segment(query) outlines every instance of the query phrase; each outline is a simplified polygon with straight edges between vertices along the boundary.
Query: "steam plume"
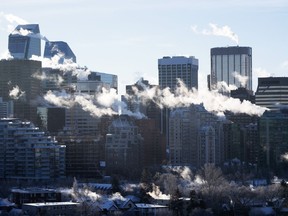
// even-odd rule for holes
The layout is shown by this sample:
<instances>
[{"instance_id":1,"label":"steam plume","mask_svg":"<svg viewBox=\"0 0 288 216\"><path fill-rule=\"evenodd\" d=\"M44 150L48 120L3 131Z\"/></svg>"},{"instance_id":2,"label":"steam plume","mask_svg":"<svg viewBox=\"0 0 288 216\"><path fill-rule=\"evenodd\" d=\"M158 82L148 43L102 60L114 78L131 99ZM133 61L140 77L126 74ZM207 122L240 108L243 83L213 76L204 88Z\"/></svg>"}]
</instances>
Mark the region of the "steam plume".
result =
<instances>
[{"instance_id":1,"label":"steam plume","mask_svg":"<svg viewBox=\"0 0 288 216\"><path fill-rule=\"evenodd\" d=\"M10 53L7 49L5 52L1 54L1 59L8 60L9 60L13 59L13 55L12 57Z\"/></svg>"},{"instance_id":2,"label":"steam plume","mask_svg":"<svg viewBox=\"0 0 288 216\"><path fill-rule=\"evenodd\" d=\"M10 92L9 90L9 96L13 99L17 100L25 95L25 91L21 91L19 87L19 86L16 85Z\"/></svg>"},{"instance_id":3,"label":"steam plume","mask_svg":"<svg viewBox=\"0 0 288 216\"><path fill-rule=\"evenodd\" d=\"M286 161L288 161L288 153L284 153L286 154L281 155L281 158Z\"/></svg>"},{"instance_id":4,"label":"steam plume","mask_svg":"<svg viewBox=\"0 0 288 216\"><path fill-rule=\"evenodd\" d=\"M242 87L245 87L247 83L248 79L248 76L244 76L239 73L235 71L232 75L239 81Z\"/></svg>"},{"instance_id":5,"label":"steam plume","mask_svg":"<svg viewBox=\"0 0 288 216\"><path fill-rule=\"evenodd\" d=\"M268 77L272 76L272 74L266 70L262 68L258 67L259 68L254 68L254 71L256 75L256 77Z\"/></svg>"},{"instance_id":6,"label":"steam plume","mask_svg":"<svg viewBox=\"0 0 288 216\"><path fill-rule=\"evenodd\" d=\"M32 74L33 79L34 78L42 81L44 80L51 81L55 83L59 88L64 81L63 77L59 74L54 75L56 74L51 75L47 74L43 71L42 73L37 73L39 72Z\"/></svg>"},{"instance_id":7,"label":"steam plume","mask_svg":"<svg viewBox=\"0 0 288 216\"><path fill-rule=\"evenodd\" d=\"M209 35L221 36L226 37L230 39L236 43L237 45L239 44L239 40L238 35L237 35L232 31L230 27L226 25L222 27L218 27L216 24L210 23L209 22L210 30L204 29L201 31L198 30L196 25L191 27L193 32L198 34Z\"/></svg>"},{"instance_id":8,"label":"steam plume","mask_svg":"<svg viewBox=\"0 0 288 216\"><path fill-rule=\"evenodd\" d=\"M218 92L209 91L205 89L198 91L195 89L191 90L187 89L187 88L181 80L178 80L178 85L177 89L173 92L168 88L162 90L156 87L150 88L140 92L136 91L135 92L140 99L144 104L147 100L151 100L161 108L167 107L168 108L186 107L192 104L199 104L203 103L206 110L210 112L221 113L225 111L230 111L234 113L245 113L251 115L256 115L261 116L266 109L262 107L255 105L250 102L245 100L242 102L238 99L228 97L218 93Z\"/></svg>"},{"instance_id":9,"label":"steam plume","mask_svg":"<svg viewBox=\"0 0 288 216\"><path fill-rule=\"evenodd\" d=\"M26 29L20 28L20 30L15 30L10 34L16 35L14 34L25 36L36 38L43 40L47 42L49 42L49 40L44 36L39 33L36 33L36 34L31 31L30 31Z\"/></svg>"},{"instance_id":10,"label":"steam plume","mask_svg":"<svg viewBox=\"0 0 288 216\"><path fill-rule=\"evenodd\" d=\"M3 12L0 12L0 21L4 20L4 25L2 24L0 25L5 26L6 24L6 28L1 27L1 30L5 31L9 33L14 30L13 29L15 24L27 24L29 23L25 20L19 17L12 14L8 14Z\"/></svg>"},{"instance_id":11,"label":"steam plume","mask_svg":"<svg viewBox=\"0 0 288 216\"><path fill-rule=\"evenodd\" d=\"M72 72L72 75L77 77L78 80L87 80L88 78L88 76L91 72L88 68L84 67L80 67L78 64L73 62L73 61L66 59L65 58L63 64L59 64L59 61L61 57L61 54L56 54L58 55L54 55L51 59L49 58L44 58L40 56L31 55L33 56L29 59L31 60L40 61L42 62L42 67L45 68L57 69L61 71L63 74L63 75L68 72Z\"/></svg>"},{"instance_id":12,"label":"steam plume","mask_svg":"<svg viewBox=\"0 0 288 216\"><path fill-rule=\"evenodd\" d=\"M48 91L44 98L47 102L56 106L70 108L77 104L81 106L83 110L89 112L92 116L97 117L99 117L103 115L112 115L117 113L111 108L114 105L110 104L108 104L112 106L110 107L106 107L102 105L97 105L95 101L93 100L92 96L83 94L77 94L73 95L69 94L64 91L60 92L56 92Z\"/></svg>"}]
</instances>

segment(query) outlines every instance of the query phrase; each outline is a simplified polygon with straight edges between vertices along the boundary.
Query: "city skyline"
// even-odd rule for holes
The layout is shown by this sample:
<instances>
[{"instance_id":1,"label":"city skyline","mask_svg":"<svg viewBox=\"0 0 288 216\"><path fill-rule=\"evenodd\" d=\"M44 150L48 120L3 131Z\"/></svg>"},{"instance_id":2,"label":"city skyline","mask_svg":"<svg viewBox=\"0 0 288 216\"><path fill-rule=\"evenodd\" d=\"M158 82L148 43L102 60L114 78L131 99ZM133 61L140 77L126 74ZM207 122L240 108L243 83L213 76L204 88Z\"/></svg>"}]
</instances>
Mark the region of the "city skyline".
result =
<instances>
[{"instance_id":1,"label":"city skyline","mask_svg":"<svg viewBox=\"0 0 288 216\"><path fill-rule=\"evenodd\" d=\"M76 55L80 66L86 66L92 71L99 71L119 75L119 93L122 94L125 90L125 86L135 82L141 77L150 80L152 84L158 84L157 60L165 56L175 56L179 55L194 56L199 60L199 89L206 87L206 77L210 72L210 49L214 47L222 47L239 45L253 47L253 88L255 92L257 85L257 75L285 76L288 68L288 57L285 49L287 43L285 37L286 31L281 25L287 18L288 3L282 0L276 1L236 1L232 2L224 0L217 4L210 0L201 2L182 0L181 4L175 1L168 1L164 3L148 1L133 1L128 0L121 2L113 1L109 3L89 0L79 3L75 1L36 1L32 0L23 2L16 0L2 3L2 9L0 13L1 31L0 53L2 57L7 50L9 33L18 25L26 22L39 24L41 33L51 40L63 40L67 42ZM29 10L23 10L24 6L33 8L33 13ZM66 17L64 23L62 17Z\"/></svg>"}]
</instances>

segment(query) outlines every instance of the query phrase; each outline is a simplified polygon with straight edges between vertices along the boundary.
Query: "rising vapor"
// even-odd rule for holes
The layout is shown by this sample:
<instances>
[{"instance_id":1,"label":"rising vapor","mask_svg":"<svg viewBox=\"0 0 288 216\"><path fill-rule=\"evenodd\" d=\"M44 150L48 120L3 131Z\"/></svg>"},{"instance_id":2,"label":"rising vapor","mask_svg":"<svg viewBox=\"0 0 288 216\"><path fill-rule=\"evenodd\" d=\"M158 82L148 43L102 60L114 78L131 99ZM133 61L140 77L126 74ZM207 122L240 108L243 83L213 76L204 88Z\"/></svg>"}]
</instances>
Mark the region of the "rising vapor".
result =
<instances>
[{"instance_id":1,"label":"rising vapor","mask_svg":"<svg viewBox=\"0 0 288 216\"><path fill-rule=\"evenodd\" d=\"M173 93L168 87L162 90L156 87L148 88L141 92L136 90L135 93L140 100L145 104L149 100L153 101L157 105L161 108L170 108L187 107L193 104L203 104L203 105L207 111L217 113L215 114L220 114L226 111L230 111L234 113L245 113L249 115L255 115L260 116L268 109L255 105L250 102L245 100L242 102L238 99L232 98L221 94L216 91L210 91L206 89L203 89L200 91L195 90L197 89L189 90L180 79L178 82L177 88Z\"/></svg>"},{"instance_id":2,"label":"rising vapor","mask_svg":"<svg viewBox=\"0 0 288 216\"><path fill-rule=\"evenodd\" d=\"M28 21L25 20L19 17L12 14L8 14L3 12L0 12L0 22L4 21L2 22L5 23L0 25L5 26L7 27L5 28L1 27L1 30L5 31L9 33L14 30L13 29L15 24L17 25L22 24L28 24Z\"/></svg>"},{"instance_id":3,"label":"rising vapor","mask_svg":"<svg viewBox=\"0 0 288 216\"><path fill-rule=\"evenodd\" d=\"M39 39L43 40L47 42L49 42L49 41L46 37L39 33L36 33L36 34L33 32L26 29L20 28L20 30L16 30L12 31L12 33L10 34L15 35L20 35L30 37Z\"/></svg>"},{"instance_id":4,"label":"rising vapor","mask_svg":"<svg viewBox=\"0 0 288 216\"><path fill-rule=\"evenodd\" d=\"M284 153L286 154L281 155L282 160L287 161L288 161L288 153Z\"/></svg>"},{"instance_id":5,"label":"rising vapor","mask_svg":"<svg viewBox=\"0 0 288 216\"><path fill-rule=\"evenodd\" d=\"M59 73L59 76L62 76L66 74L64 73L71 72L72 72L72 76L76 76L78 80L87 80L88 78L88 76L91 72L88 68L84 67L84 68L79 66L78 64L68 59L64 59L64 60L63 64L59 64L59 61L61 57L61 54L56 54L58 55L55 55L51 58L44 58L40 56L32 55L32 58L31 56L30 60L41 61L42 63L42 67L45 68L57 69L58 70L63 73L60 75Z\"/></svg>"},{"instance_id":6,"label":"rising vapor","mask_svg":"<svg viewBox=\"0 0 288 216\"><path fill-rule=\"evenodd\" d=\"M10 92L9 90L9 97L10 97L15 100L17 100L23 97L24 95L25 97L25 91L21 91L21 90L17 84Z\"/></svg>"},{"instance_id":7,"label":"rising vapor","mask_svg":"<svg viewBox=\"0 0 288 216\"><path fill-rule=\"evenodd\" d=\"M108 115L110 116L118 113L112 109L113 105L114 104L108 104L111 106L109 107L98 104L97 103L91 95L78 93L74 94L69 94L65 91L57 92L48 91L44 96L44 99L49 103L56 106L60 107L71 108L76 105L80 105L81 106L83 110L88 112L94 117L100 117L104 115Z\"/></svg>"},{"instance_id":8,"label":"rising vapor","mask_svg":"<svg viewBox=\"0 0 288 216\"><path fill-rule=\"evenodd\" d=\"M191 28L193 32L199 34L208 35L221 36L226 37L230 39L236 43L237 45L239 44L239 40L238 35L233 32L229 26L218 27L216 24L210 23L209 22L210 30L204 29L200 31L199 31L197 26L192 26Z\"/></svg>"},{"instance_id":9,"label":"rising vapor","mask_svg":"<svg viewBox=\"0 0 288 216\"><path fill-rule=\"evenodd\" d=\"M240 82L240 83L242 87L245 87L247 83L248 79L248 76L241 75L241 74L235 71L235 72L231 74Z\"/></svg>"},{"instance_id":10,"label":"rising vapor","mask_svg":"<svg viewBox=\"0 0 288 216\"><path fill-rule=\"evenodd\" d=\"M228 97L215 91L209 91L204 89L200 91L187 89L183 82L179 80L178 86L173 93L168 87L162 90L158 87L147 88L142 91L133 90L139 103L147 104L148 101L153 102L160 108L174 108L187 107L193 104L203 104L203 105L207 111L212 112L220 116L226 111L229 111L235 113L245 113L249 115L255 115L260 116L268 109L253 104L249 101L244 100L242 103L239 99ZM70 108L77 104L81 106L83 110L89 112L92 116L97 117L104 115L112 115L119 114L118 109L120 106L121 113L140 118L146 117L141 113L133 113L128 110L125 103L119 101L116 90L112 89L108 90L103 88L101 92L95 95L90 95L78 93L70 94L64 91L60 92L56 92L48 91L44 97L45 100L51 104L62 107Z\"/></svg>"},{"instance_id":11,"label":"rising vapor","mask_svg":"<svg viewBox=\"0 0 288 216\"><path fill-rule=\"evenodd\" d=\"M9 60L13 59L13 55L12 57L9 51L10 50L6 50L3 54L2 52L0 59L3 60L1 59L5 60Z\"/></svg>"}]
</instances>

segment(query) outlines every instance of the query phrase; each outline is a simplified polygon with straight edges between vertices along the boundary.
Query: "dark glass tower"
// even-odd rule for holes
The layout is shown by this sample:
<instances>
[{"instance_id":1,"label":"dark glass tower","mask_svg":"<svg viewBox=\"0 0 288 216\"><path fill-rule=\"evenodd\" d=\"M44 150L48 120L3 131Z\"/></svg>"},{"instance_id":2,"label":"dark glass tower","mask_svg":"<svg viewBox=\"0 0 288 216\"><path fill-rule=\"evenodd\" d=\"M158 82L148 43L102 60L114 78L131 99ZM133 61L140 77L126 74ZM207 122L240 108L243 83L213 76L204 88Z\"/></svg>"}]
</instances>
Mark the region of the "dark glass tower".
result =
<instances>
[{"instance_id":1,"label":"dark glass tower","mask_svg":"<svg viewBox=\"0 0 288 216\"><path fill-rule=\"evenodd\" d=\"M44 56L46 58L51 58L56 55L58 55L60 58L58 63L63 63L65 59L70 60L71 60L76 63L76 57L75 55L67 43L62 41L47 41L45 45Z\"/></svg>"},{"instance_id":2,"label":"dark glass tower","mask_svg":"<svg viewBox=\"0 0 288 216\"><path fill-rule=\"evenodd\" d=\"M15 29L9 36L8 48L10 53L14 58L19 59L29 59L33 56L31 55L41 56L41 45L40 32L39 25L37 24L29 24L25 25L18 25Z\"/></svg>"}]
</instances>

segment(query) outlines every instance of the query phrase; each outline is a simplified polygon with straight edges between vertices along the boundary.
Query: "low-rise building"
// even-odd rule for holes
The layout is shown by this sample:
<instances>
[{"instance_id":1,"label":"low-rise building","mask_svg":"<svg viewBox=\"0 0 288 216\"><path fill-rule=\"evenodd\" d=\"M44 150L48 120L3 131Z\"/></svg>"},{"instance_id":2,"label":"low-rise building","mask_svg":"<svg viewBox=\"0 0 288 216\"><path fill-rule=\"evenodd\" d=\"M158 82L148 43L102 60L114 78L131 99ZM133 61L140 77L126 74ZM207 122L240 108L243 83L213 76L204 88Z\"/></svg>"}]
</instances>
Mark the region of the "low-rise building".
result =
<instances>
[{"instance_id":1,"label":"low-rise building","mask_svg":"<svg viewBox=\"0 0 288 216\"><path fill-rule=\"evenodd\" d=\"M80 204L79 203L69 202L43 202L41 203L26 203L22 205L22 208L23 212L28 214L29 215L41 215L45 216L56 215L65 215L74 216L79 215L79 211L78 213L77 208Z\"/></svg>"},{"instance_id":2,"label":"low-rise building","mask_svg":"<svg viewBox=\"0 0 288 216\"><path fill-rule=\"evenodd\" d=\"M23 122L18 119L11 119L0 119L0 179L31 180L47 180L63 178L65 177L65 146L61 145L58 145L57 141L52 138L47 136L30 122Z\"/></svg>"}]
</instances>

